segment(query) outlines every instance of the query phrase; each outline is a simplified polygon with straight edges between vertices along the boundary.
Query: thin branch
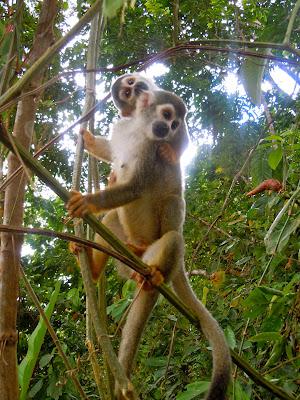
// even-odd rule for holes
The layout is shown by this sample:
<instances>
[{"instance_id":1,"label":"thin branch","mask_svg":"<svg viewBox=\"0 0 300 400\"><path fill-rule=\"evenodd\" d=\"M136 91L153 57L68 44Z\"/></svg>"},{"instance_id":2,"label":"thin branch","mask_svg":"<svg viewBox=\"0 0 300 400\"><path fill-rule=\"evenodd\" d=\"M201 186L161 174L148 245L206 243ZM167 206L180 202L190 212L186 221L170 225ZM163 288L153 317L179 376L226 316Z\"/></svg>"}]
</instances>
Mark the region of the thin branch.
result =
<instances>
[{"instance_id":1,"label":"thin branch","mask_svg":"<svg viewBox=\"0 0 300 400\"><path fill-rule=\"evenodd\" d=\"M251 52L244 50L247 48L259 48L263 49L267 48L290 52L300 58L300 51L283 44L263 42L251 42L239 40L207 39L206 40L190 41L164 50L160 52L151 54L139 59L126 63L112 67L103 67L91 70L83 69L63 72L49 80L39 87L11 100L10 99L18 93L17 89L9 99L10 101L6 100L0 103L0 112L2 112L24 97L35 94L40 90L50 86L63 76L71 75L79 73L98 72L117 72L127 70L128 68L137 67L140 71L157 61L177 56L181 57L181 53L186 53L187 50L192 50L194 57L195 51L204 52L211 52L234 53L238 55L247 57L248 56L271 60L271 61L299 66L299 61L271 55ZM238 49L226 47L214 47L213 44L224 45L239 45L244 47L242 49ZM26 74L18 81L18 83L22 81ZM15 88L16 84L11 88Z\"/></svg>"},{"instance_id":2,"label":"thin branch","mask_svg":"<svg viewBox=\"0 0 300 400\"><path fill-rule=\"evenodd\" d=\"M300 8L300 0L298 0L295 5L293 10L291 14L287 29L283 43L284 45L289 46L290 46L290 40L293 29L294 23L297 16L298 12Z\"/></svg>"},{"instance_id":3,"label":"thin branch","mask_svg":"<svg viewBox=\"0 0 300 400\"><path fill-rule=\"evenodd\" d=\"M202 218L197 216L197 217L191 213L186 214L195 221L197 222L197 221L204 225L208 227L210 227L211 224L207 221ZM213 228L222 235L226 236L231 239L233 239L233 236L229 234L229 233L222 229L215 226Z\"/></svg>"},{"instance_id":4,"label":"thin branch","mask_svg":"<svg viewBox=\"0 0 300 400\"><path fill-rule=\"evenodd\" d=\"M300 355L298 355L290 359L286 360L282 362L276 366L272 368L271 369L264 372L263 375L268 375L281 368L286 365L291 363L300 359Z\"/></svg>"},{"instance_id":5,"label":"thin branch","mask_svg":"<svg viewBox=\"0 0 300 400\"><path fill-rule=\"evenodd\" d=\"M135 267L139 267L147 273L148 269L147 265L127 248L123 243L92 215L86 215L83 220L90 225L94 231L101 235L107 243L111 245L115 250L120 252L133 261ZM59 184L53 177L46 168L45 168L26 151L19 143L15 142L20 154L30 169L65 202L69 200L70 196L68 191ZM262 377L261 373L252 368L250 364L233 350L231 350L231 355L234 362L237 365L257 384L265 388L282 400L296 400L294 396L288 394L279 387ZM155 288L193 324L199 329L199 320L195 315L175 294L164 282ZM13 152L13 150L7 137L5 127L0 122L0 141ZM104 341L107 345L107 336L98 330L97 335L98 341ZM96 320L95 329L98 326L97 315L92 318ZM88 275L87 280L91 281L91 277ZM83 274L83 279L87 278Z\"/></svg>"},{"instance_id":6,"label":"thin branch","mask_svg":"<svg viewBox=\"0 0 300 400\"><path fill-rule=\"evenodd\" d=\"M67 373L70 377L78 391L82 399L88 400L88 396L85 393L76 375L74 374L72 366L69 361L56 334L56 333L52 326L41 305L39 300L36 295L31 285L24 272L22 265L20 263L19 267L25 286L30 297L32 301L38 310L40 314L55 345L57 349L59 354L62 359L67 371Z\"/></svg>"}]
</instances>

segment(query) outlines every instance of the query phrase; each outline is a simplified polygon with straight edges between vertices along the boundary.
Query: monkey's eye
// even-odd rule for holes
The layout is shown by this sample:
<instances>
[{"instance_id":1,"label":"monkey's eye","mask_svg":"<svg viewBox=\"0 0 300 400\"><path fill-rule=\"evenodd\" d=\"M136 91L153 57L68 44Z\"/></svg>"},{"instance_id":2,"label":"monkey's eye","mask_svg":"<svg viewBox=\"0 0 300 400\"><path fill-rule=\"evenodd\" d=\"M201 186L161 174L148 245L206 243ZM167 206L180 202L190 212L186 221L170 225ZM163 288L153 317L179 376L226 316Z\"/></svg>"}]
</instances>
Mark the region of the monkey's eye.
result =
<instances>
[{"instance_id":1,"label":"monkey's eye","mask_svg":"<svg viewBox=\"0 0 300 400\"><path fill-rule=\"evenodd\" d=\"M163 117L167 120L170 120L172 117L172 112L169 110L166 109L162 111L162 113Z\"/></svg>"},{"instance_id":2,"label":"monkey's eye","mask_svg":"<svg viewBox=\"0 0 300 400\"><path fill-rule=\"evenodd\" d=\"M130 85L133 85L135 81L133 78L129 78L131 79L128 79L127 83Z\"/></svg>"},{"instance_id":3,"label":"monkey's eye","mask_svg":"<svg viewBox=\"0 0 300 400\"><path fill-rule=\"evenodd\" d=\"M179 121L175 120L176 121L173 121L171 125L171 129L174 130L179 126Z\"/></svg>"}]
</instances>

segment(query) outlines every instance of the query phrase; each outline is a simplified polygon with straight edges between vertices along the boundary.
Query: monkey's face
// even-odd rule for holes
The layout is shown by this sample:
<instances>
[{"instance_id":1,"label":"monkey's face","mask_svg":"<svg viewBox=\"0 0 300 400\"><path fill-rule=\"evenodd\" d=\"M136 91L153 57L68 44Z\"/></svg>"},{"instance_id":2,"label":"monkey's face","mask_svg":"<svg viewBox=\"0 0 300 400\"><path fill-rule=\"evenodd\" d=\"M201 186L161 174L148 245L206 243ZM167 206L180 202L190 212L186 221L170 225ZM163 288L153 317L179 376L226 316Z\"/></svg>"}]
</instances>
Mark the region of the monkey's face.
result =
<instances>
[{"instance_id":1,"label":"monkey's face","mask_svg":"<svg viewBox=\"0 0 300 400\"><path fill-rule=\"evenodd\" d=\"M161 90L152 92L144 92L139 98L136 107L136 114L140 116L144 121L144 129L147 137L152 140L158 140L171 141L175 135L182 134L180 133L187 130L185 121L186 109L185 105L181 99L173 93Z\"/></svg>"},{"instance_id":2,"label":"monkey's face","mask_svg":"<svg viewBox=\"0 0 300 400\"><path fill-rule=\"evenodd\" d=\"M171 103L167 103L162 105L156 105L155 110L155 118L152 124L151 131L153 139L158 140L171 140L175 135L179 127L182 123L182 121L176 113L175 107Z\"/></svg>"},{"instance_id":3,"label":"monkey's face","mask_svg":"<svg viewBox=\"0 0 300 400\"><path fill-rule=\"evenodd\" d=\"M149 80L138 74L128 74L122 76L116 80L112 86L111 91L114 103L119 110L122 117L130 117L135 109L137 100L141 93L145 91L158 89L157 88L154 83Z\"/></svg>"}]
</instances>

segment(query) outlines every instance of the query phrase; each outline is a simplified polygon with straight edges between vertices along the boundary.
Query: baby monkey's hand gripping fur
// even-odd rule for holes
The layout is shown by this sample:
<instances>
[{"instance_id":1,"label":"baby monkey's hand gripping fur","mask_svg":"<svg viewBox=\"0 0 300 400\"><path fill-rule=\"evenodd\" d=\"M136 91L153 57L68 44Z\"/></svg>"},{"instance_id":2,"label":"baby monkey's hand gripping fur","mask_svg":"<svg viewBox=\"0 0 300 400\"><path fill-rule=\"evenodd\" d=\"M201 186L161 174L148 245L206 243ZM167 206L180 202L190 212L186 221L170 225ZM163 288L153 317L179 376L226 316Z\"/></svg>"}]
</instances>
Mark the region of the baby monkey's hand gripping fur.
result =
<instances>
[{"instance_id":1,"label":"baby monkey's hand gripping fur","mask_svg":"<svg viewBox=\"0 0 300 400\"><path fill-rule=\"evenodd\" d=\"M180 135L185 128L185 107L177 96L158 90L154 95L154 101L145 108L145 101L132 120L121 120L115 127L112 153L120 154L121 158L116 165L118 180L115 186L81 201L73 203L69 210L74 214L83 203L91 204L98 209L113 207L120 207L107 215L106 225L124 242L130 241L137 245L144 244L148 246L142 258L145 263L151 266L158 267L165 279L170 280L174 290L178 296L195 314L199 320L200 325L212 348L213 360L213 372L212 381L206 400L224 400L230 376L231 364L229 350L222 331L218 324L196 296L190 286L185 272L183 255L184 251L182 228L184 217L184 201L182 195L182 187L180 166L167 164L157 156L157 135L167 131L171 135ZM159 295L156 289L150 291L140 290L130 310L123 330L119 353L119 359L129 377L131 372L135 356L144 327ZM161 112L167 104L171 105L170 110L173 114L172 121L167 121ZM129 153L122 159L125 142L129 147ZM126 266L120 265L123 275L130 275ZM179 124L173 132L172 123L175 119ZM117 400L123 400L122 394L117 390ZM138 132L135 125L144 127L143 132Z\"/></svg>"}]
</instances>

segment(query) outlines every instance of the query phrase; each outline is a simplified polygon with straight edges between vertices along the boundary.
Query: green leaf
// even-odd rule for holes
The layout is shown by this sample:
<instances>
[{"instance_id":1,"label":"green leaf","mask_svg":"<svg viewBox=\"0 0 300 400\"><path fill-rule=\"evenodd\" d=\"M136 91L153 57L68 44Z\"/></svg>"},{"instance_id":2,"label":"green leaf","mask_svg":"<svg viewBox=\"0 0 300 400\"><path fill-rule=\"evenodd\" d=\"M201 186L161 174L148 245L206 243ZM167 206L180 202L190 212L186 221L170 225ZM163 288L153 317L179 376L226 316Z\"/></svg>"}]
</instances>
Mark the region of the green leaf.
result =
<instances>
[{"instance_id":1,"label":"green leaf","mask_svg":"<svg viewBox=\"0 0 300 400\"><path fill-rule=\"evenodd\" d=\"M168 361L167 357L149 357L148 359L144 360L143 364L150 367L164 367L166 366Z\"/></svg>"},{"instance_id":2,"label":"green leaf","mask_svg":"<svg viewBox=\"0 0 300 400\"><path fill-rule=\"evenodd\" d=\"M126 298L125 299L121 299L119 300L107 307L107 314L112 316L113 320L117 322L120 320L124 312L131 303L131 300Z\"/></svg>"},{"instance_id":3,"label":"green leaf","mask_svg":"<svg viewBox=\"0 0 300 400\"><path fill-rule=\"evenodd\" d=\"M268 163L270 167L274 170L276 169L280 162L283 156L283 151L281 146L278 146L275 150L271 151L271 152L268 157Z\"/></svg>"},{"instance_id":4,"label":"green leaf","mask_svg":"<svg viewBox=\"0 0 300 400\"><path fill-rule=\"evenodd\" d=\"M257 106L261 106L261 102L262 92L261 87L264 71L267 61L266 59L262 59L255 57L250 57L248 56L243 63L240 70L240 76L245 90L248 96L253 103ZM260 49L259 52L265 54L269 53L270 49ZM258 51L251 49L246 50L254 53Z\"/></svg>"},{"instance_id":5,"label":"green leaf","mask_svg":"<svg viewBox=\"0 0 300 400\"><path fill-rule=\"evenodd\" d=\"M42 318L40 316L40 321L28 340L28 349L27 353L25 357L20 364L18 368L19 383L21 388L20 396L20 400L24 400L27 398L27 394L33 372L38 358L41 347L44 341L45 335L47 330L46 325ZM53 312L55 304L57 300L59 293L61 285L61 281L57 281L55 285L55 289L51 295L49 303L45 309L45 313L48 318L50 318Z\"/></svg>"},{"instance_id":6,"label":"green leaf","mask_svg":"<svg viewBox=\"0 0 300 400\"><path fill-rule=\"evenodd\" d=\"M111 18L115 16L118 11L126 2L126 0L105 0L103 6L104 14L106 17Z\"/></svg>"},{"instance_id":7,"label":"green leaf","mask_svg":"<svg viewBox=\"0 0 300 400\"><path fill-rule=\"evenodd\" d=\"M239 381L235 381L234 386L235 384L235 395L234 399L237 400L250 400L250 398L247 393L243 390L241 385Z\"/></svg>"},{"instance_id":8,"label":"green leaf","mask_svg":"<svg viewBox=\"0 0 300 400\"><path fill-rule=\"evenodd\" d=\"M236 340L234 332L230 326L227 326L224 331L225 336L228 344L231 349L234 349L236 346Z\"/></svg>"},{"instance_id":9,"label":"green leaf","mask_svg":"<svg viewBox=\"0 0 300 400\"><path fill-rule=\"evenodd\" d=\"M269 299L267 297L268 295L262 292L259 288L255 288L255 289L251 291L248 297L244 300L243 304L246 310L245 315L246 317L251 318L255 318L264 313L267 308L269 305L269 300L272 296L270 294Z\"/></svg>"},{"instance_id":10,"label":"green leaf","mask_svg":"<svg viewBox=\"0 0 300 400\"><path fill-rule=\"evenodd\" d=\"M178 393L177 397L176 395L176 400L188 400L193 399L200 395L208 390L210 383L211 382L203 381L199 381L187 385L184 392Z\"/></svg>"},{"instance_id":11,"label":"green leaf","mask_svg":"<svg viewBox=\"0 0 300 400\"><path fill-rule=\"evenodd\" d=\"M42 356L39 362L39 367L42 368L46 366L51 360L53 358L53 354L46 354Z\"/></svg>"},{"instance_id":12,"label":"green leaf","mask_svg":"<svg viewBox=\"0 0 300 400\"><path fill-rule=\"evenodd\" d=\"M273 223L266 235L264 240L265 242L266 250L268 254L273 254L276 252L274 251L281 252L289 241L290 235L294 233L300 225L300 211L293 219L286 215L284 215L276 221L276 224Z\"/></svg>"},{"instance_id":13,"label":"green leaf","mask_svg":"<svg viewBox=\"0 0 300 400\"><path fill-rule=\"evenodd\" d=\"M33 386L28 393L29 397L32 398L38 393L43 386L43 379L39 379L37 383L33 385Z\"/></svg>"},{"instance_id":14,"label":"green leaf","mask_svg":"<svg viewBox=\"0 0 300 400\"><path fill-rule=\"evenodd\" d=\"M277 341L282 339L282 337L279 332L262 332L249 338L249 341L254 342L262 342Z\"/></svg>"},{"instance_id":15,"label":"green leaf","mask_svg":"<svg viewBox=\"0 0 300 400\"><path fill-rule=\"evenodd\" d=\"M251 162L250 172L252 177L253 184L253 188L259 184L263 181L267 179L272 178L272 170L269 165L268 163L266 150L262 148L259 148L254 154L254 155Z\"/></svg>"}]
</instances>

